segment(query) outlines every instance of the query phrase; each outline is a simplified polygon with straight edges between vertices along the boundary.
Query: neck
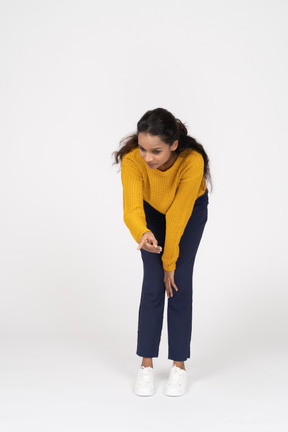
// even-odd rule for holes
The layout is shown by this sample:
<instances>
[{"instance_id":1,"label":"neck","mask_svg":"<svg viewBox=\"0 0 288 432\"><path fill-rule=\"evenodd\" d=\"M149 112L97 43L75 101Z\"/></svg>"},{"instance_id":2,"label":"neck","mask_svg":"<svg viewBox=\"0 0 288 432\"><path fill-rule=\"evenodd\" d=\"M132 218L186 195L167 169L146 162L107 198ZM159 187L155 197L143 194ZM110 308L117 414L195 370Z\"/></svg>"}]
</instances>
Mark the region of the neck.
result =
<instances>
[{"instance_id":1,"label":"neck","mask_svg":"<svg viewBox=\"0 0 288 432\"><path fill-rule=\"evenodd\" d=\"M174 163L176 160L178 156L175 151L173 151L171 157L166 163L164 167L159 171L165 171L171 167Z\"/></svg>"}]
</instances>

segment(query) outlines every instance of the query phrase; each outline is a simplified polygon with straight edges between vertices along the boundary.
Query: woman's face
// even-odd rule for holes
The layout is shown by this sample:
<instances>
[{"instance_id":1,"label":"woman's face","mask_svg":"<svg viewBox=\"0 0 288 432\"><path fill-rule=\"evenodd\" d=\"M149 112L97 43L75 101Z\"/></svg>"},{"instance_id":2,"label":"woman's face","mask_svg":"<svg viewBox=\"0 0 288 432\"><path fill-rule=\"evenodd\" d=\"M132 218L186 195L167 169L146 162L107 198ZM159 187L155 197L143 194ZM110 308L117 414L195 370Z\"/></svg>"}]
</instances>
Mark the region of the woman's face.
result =
<instances>
[{"instance_id":1,"label":"woman's face","mask_svg":"<svg viewBox=\"0 0 288 432\"><path fill-rule=\"evenodd\" d=\"M138 135L138 143L140 155L150 168L153 169L157 168L163 171L169 168L173 164L177 157L175 150L178 145L178 140L174 141L173 145L171 147L167 144L161 140L159 136L150 135L146 133L140 132Z\"/></svg>"}]
</instances>

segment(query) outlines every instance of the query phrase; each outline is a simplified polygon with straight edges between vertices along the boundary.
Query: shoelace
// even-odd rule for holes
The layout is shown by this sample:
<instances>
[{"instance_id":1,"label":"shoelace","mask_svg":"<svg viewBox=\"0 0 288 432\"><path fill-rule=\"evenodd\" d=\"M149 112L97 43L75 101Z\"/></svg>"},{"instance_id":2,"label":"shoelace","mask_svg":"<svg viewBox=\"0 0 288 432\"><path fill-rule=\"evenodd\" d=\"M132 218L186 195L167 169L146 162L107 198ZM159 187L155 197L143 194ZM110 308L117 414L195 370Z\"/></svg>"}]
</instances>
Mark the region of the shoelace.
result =
<instances>
[{"instance_id":1,"label":"shoelace","mask_svg":"<svg viewBox=\"0 0 288 432\"><path fill-rule=\"evenodd\" d=\"M151 381L151 374L152 372L150 368L141 366L141 370L140 368L141 373L141 377L146 383L150 383Z\"/></svg>"},{"instance_id":2,"label":"shoelace","mask_svg":"<svg viewBox=\"0 0 288 432\"><path fill-rule=\"evenodd\" d=\"M169 380L169 384L175 383L176 384L180 386L181 384L182 386L182 374L184 373L181 369L176 367L172 367L172 369Z\"/></svg>"}]
</instances>

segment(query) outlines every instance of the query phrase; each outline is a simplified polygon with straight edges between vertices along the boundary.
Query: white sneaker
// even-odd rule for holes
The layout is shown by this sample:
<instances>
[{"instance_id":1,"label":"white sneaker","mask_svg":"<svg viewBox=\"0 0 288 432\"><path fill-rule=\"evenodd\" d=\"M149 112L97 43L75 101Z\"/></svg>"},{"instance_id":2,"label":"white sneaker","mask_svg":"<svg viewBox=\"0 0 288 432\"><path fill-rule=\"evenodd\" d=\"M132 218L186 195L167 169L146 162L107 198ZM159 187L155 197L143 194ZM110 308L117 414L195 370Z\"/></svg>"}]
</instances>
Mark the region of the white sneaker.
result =
<instances>
[{"instance_id":1,"label":"white sneaker","mask_svg":"<svg viewBox=\"0 0 288 432\"><path fill-rule=\"evenodd\" d=\"M138 372L136 383L134 389L135 394L141 396L149 396L153 394L154 392L154 371L152 367L147 367L141 366Z\"/></svg>"},{"instance_id":2,"label":"white sneaker","mask_svg":"<svg viewBox=\"0 0 288 432\"><path fill-rule=\"evenodd\" d=\"M187 374L186 370L180 368L173 364L169 377L168 382L166 385L165 394L168 396L179 396L184 394L187 390Z\"/></svg>"}]
</instances>

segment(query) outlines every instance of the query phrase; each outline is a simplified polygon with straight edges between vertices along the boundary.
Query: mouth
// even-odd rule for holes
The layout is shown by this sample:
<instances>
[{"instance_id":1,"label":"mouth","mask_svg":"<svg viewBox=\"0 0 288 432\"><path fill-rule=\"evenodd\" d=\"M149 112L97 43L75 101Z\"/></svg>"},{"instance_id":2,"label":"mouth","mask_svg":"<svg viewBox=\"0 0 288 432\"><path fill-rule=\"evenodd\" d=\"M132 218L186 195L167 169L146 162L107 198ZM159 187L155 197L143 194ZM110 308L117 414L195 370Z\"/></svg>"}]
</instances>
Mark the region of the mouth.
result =
<instances>
[{"instance_id":1,"label":"mouth","mask_svg":"<svg viewBox=\"0 0 288 432\"><path fill-rule=\"evenodd\" d=\"M150 167L153 167L157 164L146 164Z\"/></svg>"}]
</instances>

